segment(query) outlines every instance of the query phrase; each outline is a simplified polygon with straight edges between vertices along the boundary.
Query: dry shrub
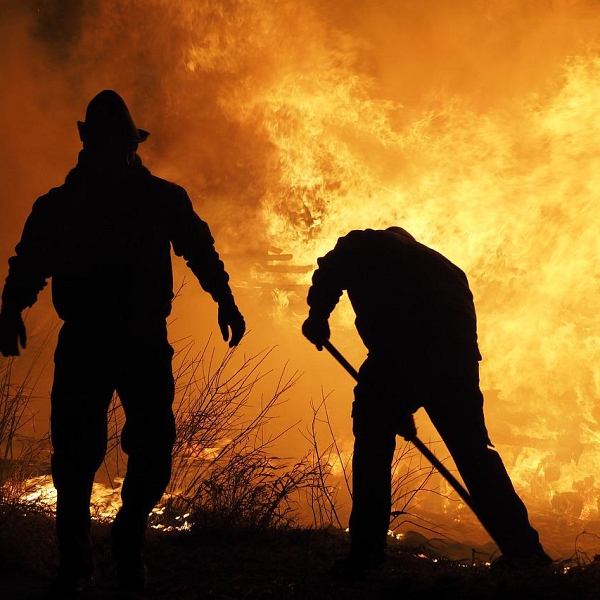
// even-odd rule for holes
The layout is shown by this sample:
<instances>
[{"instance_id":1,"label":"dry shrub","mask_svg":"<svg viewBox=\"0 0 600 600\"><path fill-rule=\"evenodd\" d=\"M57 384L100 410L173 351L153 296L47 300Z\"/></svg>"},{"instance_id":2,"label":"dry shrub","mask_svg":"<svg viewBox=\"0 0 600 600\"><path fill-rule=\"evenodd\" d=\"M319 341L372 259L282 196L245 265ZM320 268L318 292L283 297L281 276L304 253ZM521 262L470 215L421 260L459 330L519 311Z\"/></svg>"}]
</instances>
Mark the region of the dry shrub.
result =
<instances>
[{"instance_id":1,"label":"dry shrub","mask_svg":"<svg viewBox=\"0 0 600 600\"><path fill-rule=\"evenodd\" d=\"M36 431L35 414L31 407L35 388L44 366L41 359L56 326L50 328L50 330L35 354L25 374L17 381L14 374L14 358L0 358L0 505L6 507L21 505L24 501L24 497L31 491L30 480L41 473L48 472L50 451L49 433L46 431L39 436ZM29 429L33 431L33 435L24 433Z\"/></svg>"},{"instance_id":2,"label":"dry shrub","mask_svg":"<svg viewBox=\"0 0 600 600\"><path fill-rule=\"evenodd\" d=\"M300 376L297 372L288 374L285 366L268 393L258 391L274 373L265 366L274 349L267 349L250 356L239 356L239 349L229 349L222 358L215 357L215 351L208 343L197 353L192 341L176 352L175 361L176 400L174 406L177 429L177 436L173 452L173 468L171 480L160 511L152 516L151 523L156 526L171 527L181 525L182 514L198 529L262 529L291 526L296 523L299 494L309 489L311 497L318 497L320 481L316 474L318 467L312 459L312 452L299 459L274 456L273 449L274 443L296 425L275 433L272 424L276 410L286 401L285 397ZM112 479L123 475L125 462L119 448L119 434L124 417L115 396L109 415L109 448L105 469Z\"/></svg>"},{"instance_id":3,"label":"dry shrub","mask_svg":"<svg viewBox=\"0 0 600 600\"><path fill-rule=\"evenodd\" d=\"M338 439L331 425L327 404L327 396L323 395L318 405L312 404L313 416L311 424L305 435L312 448L308 458L312 460L314 481L312 486L306 488L314 522L322 526L331 525L343 527L340 509L343 497L352 499L352 454L344 451L340 448ZM390 517L390 529L397 529L402 526L411 525L420 529L440 534L441 526L418 514L419 499L425 494L444 495L431 483L435 470L410 442L398 442L392 466L392 511ZM334 474L333 469L335 464L340 474ZM324 437L329 441L325 444L321 441Z\"/></svg>"},{"instance_id":4,"label":"dry shrub","mask_svg":"<svg viewBox=\"0 0 600 600\"><path fill-rule=\"evenodd\" d=\"M275 414L298 379L299 373L288 374L286 365L278 375L266 367L274 348L248 356L234 348L218 358L209 341L198 353L193 342L185 343L175 354L176 401L174 405L177 427L177 437L174 449L172 478L160 511L152 517L154 525L180 526L183 514L195 527L264 529L298 524L300 512L308 506L314 527L344 527L339 513L340 491L349 494L351 474L350 457L341 452L331 426L325 396L313 410L313 420L304 433L309 448L301 458L280 457L273 454L274 443L298 424L278 432L273 425ZM13 382L13 359L5 359L0 366L0 505L21 505L40 473L48 472L49 433L32 440L21 433L35 416L29 408L42 346L25 378L18 384ZM394 480L395 502L392 523L399 519L419 521L412 511L416 493L426 489L431 471L413 458L414 451L405 445L399 450L394 467L397 475ZM127 464L119 445L124 416L116 393L109 411L108 452L103 468L110 482L121 482ZM428 524L420 520L419 525L426 528ZM260 392L270 385L270 392ZM323 443L322 427L327 441ZM274 385L268 382L275 376Z\"/></svg>"}]
</instances>

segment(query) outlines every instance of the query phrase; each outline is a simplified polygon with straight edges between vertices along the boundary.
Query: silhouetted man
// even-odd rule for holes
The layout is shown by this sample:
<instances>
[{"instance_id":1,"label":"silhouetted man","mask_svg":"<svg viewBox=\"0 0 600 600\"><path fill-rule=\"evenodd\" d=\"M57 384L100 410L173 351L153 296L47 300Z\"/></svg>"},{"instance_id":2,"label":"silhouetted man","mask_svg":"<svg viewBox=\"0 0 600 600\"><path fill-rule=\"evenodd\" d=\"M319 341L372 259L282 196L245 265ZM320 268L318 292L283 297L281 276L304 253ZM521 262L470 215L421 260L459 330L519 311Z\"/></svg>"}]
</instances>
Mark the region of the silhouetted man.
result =
<instances>
[{"instance_id":1,"label":"silhouetted man","mask_svg":"<svg viewBox=\"0 0 600 600\"><path fill-rule=\"evenodd\" d=\"M0 314L0 352L5 356L17 356L27 340L20 311L33 305L48 279L52 278L52 302L63 323L56 348L54 381L51 394L52 476L58 494L56 523L60 554L59 574L52 587L55 592L80 591L93 581L94 560L90 535L90 498L94 476L105 456L107 440L107 410L114 390L118 392L126 417L121 438L123 451L128 455L127 470L122 489L122 505L112 528L113 552L117 562L119 585L132 590L145 589L144 539L148 515L163 494L170 479L175 423L172 408L174 385L171 361L173 352L167 338L166 319L171 310L173 283L170 249L185 259L202 286L218 304L218 321L224 340L237 346L245 331L245 322L234 301L224 266L216 251L209 227L194 211L185 189L152 175L142 164L135 150L150 134L135 126L125 102L115 91L104 90L89 102L84 122L77 122L83 146L76 167L67 175L65 183L37 199L9 265Z\"/></svg>"},{"instance_id":2,"label":"silhouetted man","mask_svg":"<svg viewBox=\"0 0 600 600\"><path fill-rule=\"evenodd\" d=\"M309 315L302 328L305 336L320 350L330 335L328 319L345 289L356 313L356 327L369 353L360 369L352 411L354 436L353 475L353 502L350 520L351 549L349 556L337 562L333 572L340 577L355 578L383 564L391 507L391 471L396 437L419 407L424 407L450 452L478 510L480 518L499 546L505 563L522 566L550 564L551 560L542 549L537 531L529 524L527 510L515 491L500 457L492 447L484 422L483 399L479 386L479 353L473 299L465 274L442 255L418 242L399 226L383 230L353 231L339 239L335 248L319 260L308 295Z\"/></svg>"}]
</instances>

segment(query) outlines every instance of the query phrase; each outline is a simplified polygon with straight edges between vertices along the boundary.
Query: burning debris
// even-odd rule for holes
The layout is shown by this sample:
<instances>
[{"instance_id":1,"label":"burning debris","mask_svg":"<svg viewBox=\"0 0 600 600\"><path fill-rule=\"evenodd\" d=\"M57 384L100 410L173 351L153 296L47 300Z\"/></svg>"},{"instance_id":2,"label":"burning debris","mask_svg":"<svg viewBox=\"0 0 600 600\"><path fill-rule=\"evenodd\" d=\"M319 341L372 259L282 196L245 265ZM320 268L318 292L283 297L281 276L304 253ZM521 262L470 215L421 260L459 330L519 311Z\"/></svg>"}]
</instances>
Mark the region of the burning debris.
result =
<instances>
[{"instance_id":1,"label":"burning debris","mask_svg":"<svg viewBox=\"0 0 600 600\"><path fill-rule=\"evenodd\" d=\"M123 482L123 478L115 478L114 485L110 486L98 482L94 483L92 492L91 507L92 520L103 522L112 522L121 506L121 487ZM16 501L25 507L32 506L55 512L56 500L56 491L50 476L40 476L26 480L25 485L26 492ZM180 514L167 507L171 498L168 494L161 501L152 511L149 524L154 529L167 532L174 531L189 531L192 525L189 520L190 514L186 513Z\"/></svg>"}]
</instances>

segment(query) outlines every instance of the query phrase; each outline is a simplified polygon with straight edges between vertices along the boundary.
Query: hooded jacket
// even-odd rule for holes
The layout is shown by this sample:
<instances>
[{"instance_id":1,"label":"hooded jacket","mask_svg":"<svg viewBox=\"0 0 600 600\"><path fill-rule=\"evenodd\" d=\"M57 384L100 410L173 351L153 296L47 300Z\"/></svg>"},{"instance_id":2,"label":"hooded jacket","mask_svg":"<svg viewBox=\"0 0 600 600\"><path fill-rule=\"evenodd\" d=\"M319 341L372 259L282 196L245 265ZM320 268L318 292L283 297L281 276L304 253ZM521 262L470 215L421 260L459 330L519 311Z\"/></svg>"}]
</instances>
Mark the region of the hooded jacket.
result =
<instances>
[{"instance_id":1,"label":"hooded jacket","mask_svg":"<svg viewBox=\"0 0 600 600\"><path fill-rule=\"evenodd\" d=\"M3 310L20 311L33 305L48 279L52 277L52 300L59 317L65 321L126 321L131 319L166 318L170 313L173 296L173 278L170 251L172 245L175 254L184 258L204 289L220 304L234 302L223 263L219 258L208 226L195 212L186 191L180 186L152 175L136 154L135 162L125 173L106 178L99 176L88 163L83 149L77 165L67 176L64 184L51 190L36 201L28 218L14 256L9 259L9 270L2 296Z\"/></svg>"}]
</instances>

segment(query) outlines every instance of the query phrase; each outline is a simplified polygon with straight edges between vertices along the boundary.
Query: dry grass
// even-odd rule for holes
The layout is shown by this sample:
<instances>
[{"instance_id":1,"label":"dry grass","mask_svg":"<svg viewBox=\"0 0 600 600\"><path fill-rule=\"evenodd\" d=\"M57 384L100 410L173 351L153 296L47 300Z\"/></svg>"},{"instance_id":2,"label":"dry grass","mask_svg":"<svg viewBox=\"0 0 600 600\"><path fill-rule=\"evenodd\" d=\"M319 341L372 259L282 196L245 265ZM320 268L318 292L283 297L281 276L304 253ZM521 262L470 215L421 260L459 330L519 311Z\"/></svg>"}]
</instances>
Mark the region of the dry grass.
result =
<instances>
[{"instance_id":1,"label":"dry grass","mask_svg":"<svg viewBox=\"0 0 600 600\"><path fill-rule=\"evenodd\" d=\"M342 585L333 581L328 573L335 557L347 553L348 542L338 510L339 497L350 485L349 457L340 450L328 415L326 397L313 407L313 420L305 429L308 451L300 459L283 459L272 455L273 444L288 431L274 432L274 416L297 379L298 373L275 375L264 368L272 349L247 357L231 351L218 360L208 344L198 354L190 344L178 353L176 418L178 427L173 476L162 516L154 517L166 524L176 524L172 516L190 512L192 531L150 530L148 548L151 588L146 597L182 599L211 598L482 598L486 600L512 597L578 599L600 598L600 563L593 556L575 556L569 565L536 573L493 574L481 563L473 567L473 549L456 547L454 561L439 554L447 540L432 541L417 535L403 541L390 540L389 560L383 572L360 584ZM36 504L23 504L22 497L28 478L40 471L38 444L47 444L47 438L32 441L21 434L32 415L28 405L36 381L33 371L18 385L13 381L11 359L0 363L0 448L3 457L0 484L0 598L44 598L58 560L52 515ZM426 493L439 493L429 485L432 471L408 445L400 446L395 460L394 519L439 534L436 524L423 521L414 512L417 498ZM98 566L97 588L84 598L134 598L118 593L109 547L109 524L95 521L93 530ZM123 472L124 463L118 446L122 417L116 397L111 413L110 455L104 467L111 477ZM313 517L312 528L298 528L297 509L300 501L307 502ZM257 388L274 379L267 394L257 394ZM341 467L341 477L334 477L333 466Z\"/></svg>"},{"instance_id":2,"label":"dry grass","mask_svg":"<svg viewBox=\"0 0 600 600\"><path fill-rule=\"evenodd\" d=\"M27 482L31 478L49 470L49 433L45 430L34 437L25 434L25 429L36 429L35 414L31 407L35 387L42 370L41 357L53 332L53 327L44 339L25 374L17 380L14 375L15 358L0 358L0 506L8 507L20 504L22 497L29 491Z\"/></svg>"},{"instance_id":3,"label":"dry grass","mask_svg":"<svg viewBox=\"0 0 600 600\"><path fill-rule=\"evenodd\" d=\"M106 523L94 523L92 532L96 547L97 567L97 587L80 598L124 599L147 598L182 600L210 599L337 599L342 600L399 598L404 599L499 600L522 598L546 600L595 600L600 595L600 564L597 560L585 566L575 566L565 573L559 566L551 570L517 573L493 573L485 566L469 566L469 560L432 560L418 556L429 549L425 545L408 549L392 542L384 569L363 582L342 585L332 579L329 572L334 559L347 551L347 535L337 529L296 529L282 528L251 532L226 530L205 532L150 532L146 551L151 583L146 595L125 594L117 589L114 566L110 558L109 527ZM48 515L13 513L5 523L0 541L0 597L12 600L31 600L47 598L46 590L54 573L57 557L53 535L54 521Z\"/></svg>"},{"instance_id":4,"label":"dry grass","mask_svg":"<svg viewBox=\"0 0 600 600\"><path fill-rule=\"evenodd\" d=\"M194 528L222 528L260 530L292 526L296 523L298 504L304 495L319 503L324 492L319 474L328 468L316 459L312 448L301 458L282 458L273 453L273 445L292 428L277 431L274 425L275 416L298 378L298 373L288 374L286 367L276 376L264 367L273 350L265 350L254 355L240 357L234 348L218 360L208 344L196 354L192 343L181 348L176 356L176 391L175 414L177 426L177 437L173 451L173 472L160 515L153 515L151 523L173 526L173 515L188 514ZM119 447L119 434L124 418L115 396L109 415L109 451L103 468L111 481L123 476L125 463ZM263 387L274 378L274 382L266 395L257 391L258 386ZM329 521L320 521L318 525L330 525Z\"/></svg>"}]
</instances>

